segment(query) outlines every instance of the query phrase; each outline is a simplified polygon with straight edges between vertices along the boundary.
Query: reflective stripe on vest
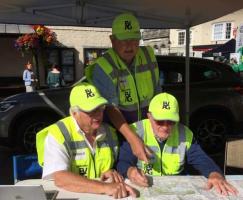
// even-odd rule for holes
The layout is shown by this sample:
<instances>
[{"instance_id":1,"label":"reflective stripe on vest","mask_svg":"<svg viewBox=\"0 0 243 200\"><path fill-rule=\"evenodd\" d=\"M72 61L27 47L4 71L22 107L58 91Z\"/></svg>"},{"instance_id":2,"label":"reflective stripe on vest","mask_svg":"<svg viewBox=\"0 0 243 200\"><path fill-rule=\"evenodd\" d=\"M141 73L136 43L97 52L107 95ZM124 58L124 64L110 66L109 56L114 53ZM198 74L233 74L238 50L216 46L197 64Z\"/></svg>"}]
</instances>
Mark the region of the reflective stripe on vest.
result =
<instances>
[{"instance_id":1,"label":"reflective stripe on vest","mask_svg":"<svg viewBox=\"0 0 243 200\"><path fill-rule=\"evenodd\" d=\"M108 139L107 137L109 145L111 148L113 152L113 154L115 158L116 161L118 157L118 148L117 144L115 144L113 137L112 139L112 134L110 134L110 130L109 130L108 126L105 126L106 133L108 133Z\"/></svg>"},{"instance_id":2,"label":"reflective stripe on vest","mask_svg":"<svg viewBox=\"0 0 243 200\"><path fill-rule=\"evenodd\" d=\"M149 122L149 120L143 120L133 124L136 126L136 132L138 133L139 137L143 139L146 145L154 152L154 156L150 159L150 164L146 164L142 161L140 159L137 163L137 167L141 169L146 173L150 175L163 175L178 174L184 169L185 155L187 147L186 142L186 134L184 125L180 124L176 124L175 126L178 126L171 135L169 139L168 138L164 146L163 153L162 153L158 143L156 139L154 138L152 140L147 137L154 137L153 133L152 131L152 127L148 128L147 126ZM170 141L175 141L178 139L178 146L168 145L172 142ZM174 162L176 157L178 157L178 162L177 160L175 167L173 162ZM169 169L163 168L163 166L170 166L171 168ZM154 165L155 163L159 164L155 166ZM155 141L152 144L151 141ZM177 136L177 132L178 130L178 134ZM146 136L145 134L146 131Z\"/></svg>"},{"instance_id":3,"label":"reflective stripe on vest","mask_svg":"<svg viewBox=\"0 0 243 200\"><path fill-rule=\"evenodd\" d=\"M155 72L156 74L157 65L156 61L152 61L147 48L145 47L140 47L142 53L143 51L144 59L146 60L145 64L141 62L136 64L136 74L140 74L140 76L135 76L138 77L143 81L141 74L148 72L151 74L152 84L152 85L148 86L153 88L148 88L149 92L153 91L152 93L144 94L138 94L138 92L134 77L131 74L128 69L119 65L118 67L118 60L115 61L115 58L116 54L115 54L112 49L102 56L111 67L111 69L107 70L107 63L105 67L102 62L97 61L97 65L105 71L109 76L113 82L114 85L117 85L116 90L120 101L119 105L118 105L121 110L128 111L135 111L148 106L151 99L153 97L156 86L156 81L157 83ZM124 101L127 99L122 100L121 97L124 98L122 92L126 91L126 85L129 85L128 89L133 90L131 95L132 99L131 101ZM124 82L124 84L125 90L121 88L121 83ZM113 54L114 58L111 58ZM129 81L129 80L134 80L130 82ZM131 77L133 78L128 78ZM139 101L140 98L140 103Z\"/></svg>"},{"instance_id":4,"label":"reflective stripe on vest","mask_svg":"<svg viewBox=\"0 0 243 200\"><path fill-rule=\"evenodd\" d=\"M185 158L186 146L185 141L186 143L186 138L185 129L183 125L181 124L179 124L179 144L181 144L177 147L173 147L165 145L163 151L167 153L174 154L179 154L180 156L180 162L183 162L184 163Z\"/></svg>"},{"instance_id":5,"label":"reflective stripe on vest","mask_svg":"<svg viewBox=\"0 0 243 200\"><path fill-rule=\"evenodd\" d=\"M155 69L156 69L155 65L157 64L156 62L152 62L150 58L150 56L147 49L145 48L147 47L140 47L142 48L146 58L147 62L148 62L147 65L143 66L141 66L141 70L143 69L143 71L141 71L142 72L144 72L151 69L151 72L153 84L154 90L156 87L156 80ZM138 71L139 73L140 71L140 68Z\"/></svg>"},{"instance_id":6,"label":"reflective stripe on vest","mask_svg":"<svg viewBox=\"0 0 243 200\"><path fill-rule=\"evenodd\" d=\"M87 146L85 141L71 141L70 135L65 125L62 121L59 121L55 124L57 124L63 135L65 139L64 145L68 151L69 155L72 156L72 153L71 153L73 150L86 148ZM97 145L100 148L109 146L111 147L116 159L117 159L118 153L116 149L117 146L112 138L112 134L111 134L109 129L106 125L105 128L108 138L107 136L108 142L109 144L99 142Z\"/></svg>"}]
</instances>

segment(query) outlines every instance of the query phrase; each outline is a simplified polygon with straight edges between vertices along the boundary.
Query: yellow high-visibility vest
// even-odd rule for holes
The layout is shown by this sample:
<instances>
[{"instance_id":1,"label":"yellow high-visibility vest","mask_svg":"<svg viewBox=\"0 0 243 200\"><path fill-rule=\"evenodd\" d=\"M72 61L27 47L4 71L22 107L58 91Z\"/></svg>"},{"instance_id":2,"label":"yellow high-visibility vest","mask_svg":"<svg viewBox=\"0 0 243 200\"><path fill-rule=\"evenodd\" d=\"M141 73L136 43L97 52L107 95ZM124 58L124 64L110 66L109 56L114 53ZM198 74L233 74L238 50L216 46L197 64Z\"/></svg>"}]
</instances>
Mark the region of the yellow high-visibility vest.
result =
<instances>
[{"instance_id":1,"label":"yellow high-visibility vest","mask_svg":"<svg viewBox=\"0 0 243 200\"><path fill-rule=\"evenodd\" d=\"M193 135L189 128L180 123L176 123L173 128L171 134L166 141L162 153L160 147L154 135L149 119L146 119L135 123L131 125L132 128L139 136L144 142L144 144L150 148L154 153L150 163L146 164L144 161L138 160L137 167L143 170L145 174L154 176L169 175L174 175L179 174L183 171L185 162L185 157L186 151L190 148L192 141Z\"/></svg>"},{"instance_id":2,"label":"yellow high-visibility vest","mask_svg":"<svg viewBox=\"0 0 243 200\"><path fill-rule=\"evenodd\" d=\"M106 132L103 138L102 138L96 142L95 154L93 155L85 140L84 136L78 132L75 124L72 117L67 117L48 127L44 129L37 133L37 138L36 142L37 146L38 160L40 165L43 166L44 156L44 144L45 138L47 134L51 134L55 138L57 142L65 147L69 155L71 160L70 165L70 171L92 179L97 178L104 172L112 168L114 163L117 158L118 150L118 142L115 130L107 124L103 124L104 128Z\"/></svg>"},{"instance_id":3,"label":"yellow high-visibility vest","mask_svg":"<svg viewBox=\"0 0 243 200\"><path fill-rule=\"evenodd\" d=\"M113 49L109 49L104 55L96 60L96 62L86 68L85 74L88 80L88 81L92 83L92 72L94 67L98 65L112 81L114 85L117 89L117 93L119 101L118 108L122 111L126 112L126 111L130 112L137 111L139 116L142 108L148 107L150 101L155 94L156 86L158 85L159 77L159 71L157 62L151 47L140 47L136 55L134 60L135 64L134 77L131 72L127 66L120 58Z\"/></svg>"}]
</instances>

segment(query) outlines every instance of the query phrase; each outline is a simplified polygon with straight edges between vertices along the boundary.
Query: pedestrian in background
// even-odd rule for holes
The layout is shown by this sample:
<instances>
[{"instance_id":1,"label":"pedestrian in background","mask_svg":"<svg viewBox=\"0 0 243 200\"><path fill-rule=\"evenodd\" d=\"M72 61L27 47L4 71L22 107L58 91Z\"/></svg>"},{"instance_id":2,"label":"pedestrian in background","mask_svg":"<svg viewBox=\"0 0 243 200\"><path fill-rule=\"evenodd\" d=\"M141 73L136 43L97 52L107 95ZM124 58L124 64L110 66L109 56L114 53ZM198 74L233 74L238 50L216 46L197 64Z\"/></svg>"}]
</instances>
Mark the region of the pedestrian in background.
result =
<instances>
[{"instance_id":1,"label":"pedestrian in background","mask_svg":"<svg viewBox=\"0 0 243 200\"><path fill-rule=\"evenodd\" d=\"M23 79L25 84L26 90L26 92L31 92L35 91L35 82L39 81L35 78L34 72L32 70L32 64L28 61L26 65L25 66L26 69L24 70L23 75Z\"/></svg>"},{"instance_id":2,"label":"pedestrian in background","mask_svg":"<svg viewBox=\"0 0 243 200\"><path fill-rule=\"evenodd\" d=\"M47 83L50 89L51 88L56 88L62 86L66 85L65 84L63 79L62 74L59 69L57 65L55 63L52 67L51 71L49 71L47 78Z\"/></svg>"}]
</instances>

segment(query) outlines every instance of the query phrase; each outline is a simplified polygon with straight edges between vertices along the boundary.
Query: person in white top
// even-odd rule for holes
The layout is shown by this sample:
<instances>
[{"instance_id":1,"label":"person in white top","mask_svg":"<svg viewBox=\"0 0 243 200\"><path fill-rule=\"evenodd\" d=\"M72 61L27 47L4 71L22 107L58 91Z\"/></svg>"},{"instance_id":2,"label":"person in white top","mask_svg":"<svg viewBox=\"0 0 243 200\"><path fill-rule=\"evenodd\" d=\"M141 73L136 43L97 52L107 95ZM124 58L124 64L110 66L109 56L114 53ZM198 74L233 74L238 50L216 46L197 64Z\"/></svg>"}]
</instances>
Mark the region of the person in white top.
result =
<instances>
[{"instance_id":1,"label":"person in white top","mask_svg":"<svg viewBox=\"0 0 243 200\"><path fill-rule=\"evenodd\" d=\"M130 195L136 197L137 193L134 189L125 183L121 175L116 171L110 168L105 171L108 159L113 166L115 159L111 158L106 154L102 154L101 159L97 159L100 151L110 152L112 151L107 138L110 133L107 129L108 125L102 123L103 117L103 112L108 101L101 96L95 87L87 83L82 83L75 86L72 90L70 96L70 116L61 120L55 124L48 127L48 133L44 141L44 160L42 179L54 179L56 186L60 187L67 190L75 192L105 194L112 196L115 198L122 198ZM61 129L57 124L61 122L66 128L67 132L71 139L71 144L79 144L79 147L74 147L77 149L72 149L74 145L67 146L68 142ZM92 160L87 163L85 170L82 165L78 163L84 163L84 159L89 159L91 156ZM37 148L39 140L37 136ZM100 180L89 178L100 178ZM99 170L103 167L103 171ZM96 177L98 173L100 176Z\"/></svg>"}]
</instances>

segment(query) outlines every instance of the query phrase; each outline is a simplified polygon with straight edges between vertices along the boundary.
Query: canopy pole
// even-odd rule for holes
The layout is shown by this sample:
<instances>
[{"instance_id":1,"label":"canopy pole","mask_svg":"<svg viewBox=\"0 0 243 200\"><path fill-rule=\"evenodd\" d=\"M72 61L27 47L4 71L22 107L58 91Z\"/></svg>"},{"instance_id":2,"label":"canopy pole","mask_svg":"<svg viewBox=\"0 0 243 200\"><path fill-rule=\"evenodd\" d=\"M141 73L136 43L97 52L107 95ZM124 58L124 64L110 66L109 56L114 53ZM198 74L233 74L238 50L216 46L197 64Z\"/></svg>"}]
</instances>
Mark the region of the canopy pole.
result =
<instances>
[{"instance_id":1,"label":"canopy pole","mask_svg":"<svg viewBox=\"0 0 243 200\"><path fill-rule=\"evenodd\" d=\"M186 45L185 50L186 50L185 67L185 111L186 115L185 122L188 127L189 125L190 107L190 27L187 27L186 30Z\"/></svg>"}]
</instances>

